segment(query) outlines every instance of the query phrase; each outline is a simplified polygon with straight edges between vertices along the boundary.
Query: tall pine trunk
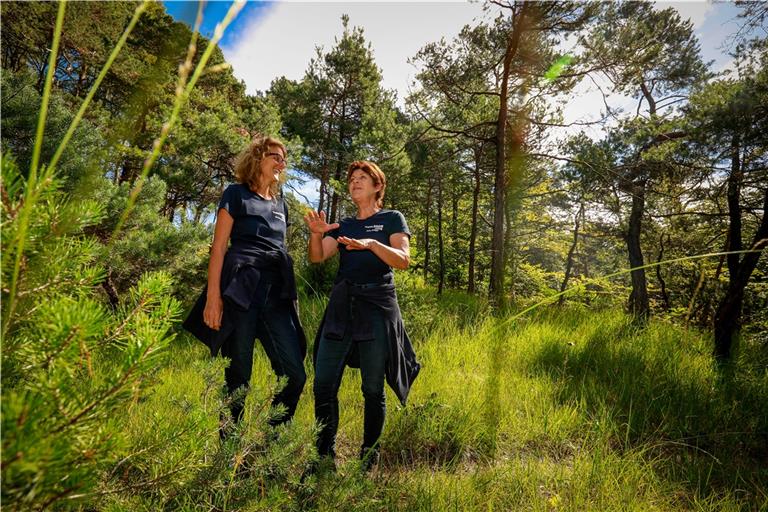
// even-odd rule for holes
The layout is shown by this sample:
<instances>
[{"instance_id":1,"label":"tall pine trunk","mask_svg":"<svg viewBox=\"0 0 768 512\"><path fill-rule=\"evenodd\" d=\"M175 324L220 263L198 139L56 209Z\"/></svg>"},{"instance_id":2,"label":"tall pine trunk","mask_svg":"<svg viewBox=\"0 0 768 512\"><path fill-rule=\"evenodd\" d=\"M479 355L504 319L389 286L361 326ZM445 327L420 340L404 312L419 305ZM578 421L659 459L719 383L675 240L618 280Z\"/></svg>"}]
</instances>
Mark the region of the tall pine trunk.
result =
<instances>
[{"instance_id":1,"label":"tall pine trunk","mask_svg":"<svg viewBox=\"0 0 768 512\"><path fill-rule=\"evenodd\" d=\"M475 277L476 255L476 246L477 234L480 187L480 163L482 152L482 148L477 148L475 152L474 179L474 185L472 201L471 225L470 230L468 273L468 293L473 294L476 289Z\"/></svg>"},{"instance_id":2,"label":"tall pine trunk","mask_svg":"<svg viewBox=\"0 0 768 512\"><path fill-rule=\"evenodd\" d=\"M438 294L442 294L444 288L445 274L444 244L443 237L443 179L442 174L438 174L437 191L437 213L438 245L439 271L438 275L439 279L438 286Z\"/></svg>"},{"instance_id":3,"label":"tall pine trunk","mask_svg":"<svg viewBox=\"0 0 768 512\"><path fill-rule=\"evenodd\" d=\"M729 284L725 295L719 304L714 317L714 355L721 361L731 358L734 338L737 334L741 324L744 291L760 257L762 249L767 245L768 237L768 188L764 192L762 218L750 249L756 251L744 254L727 254L727 263L729 274ZM727 197L729 221L729 251L742 251L740 194L743 177L743 170L740 158L740 138L736 134L732 141L732 153L731 172L728 179Z\"/></svg>"},{"instance_id":4,"label":"tall pine trunk","mask_svg":"<svg viewBox=\"0 0 768 512\"><path fill-rule=\"evenodd\" d=\"M635 267L644 266L644 261L640 242L642 218L644 212L646 184L644 180L639 180L631 185L632 199L632 207L626 234L625 233L630 267L636 269L631 272L632 291L629 298L629 310L634 317L639 320L646 320L650 313L646 274L644 269Z\"/></svg>"},{"instance_id":5,"label":"tall pine trunk","mask_svg":"<svg viewBox=\"0 0 768 512\"><path fill-rule=\"evenodd\" d=\"M431 220L430 216L431 210L431 204L432 184L431 180L428 180L427 187L427 196L425 204L425 214L424 237L424 248L425 254L423 275L425 280L427 280L429 274L430 256L430 244L429 229Z\"/></svg>"},{"instance_id":6,"label":"tall pine trunk","mask_svg":"<svg viewBox=\"0 0 768 512\"><path fill-rule=\"evenodd\" d=\"M505 301L504 282L504 233L506 197L506 154L509 84L512 60L516 56L524 25L527 12L530 7L528 3L523 3L520 10L516 12L511 31L507 39L507 44L504 57L499 96L499 109L496 124L495 142L496 152L494 183L492 246L492 259L490 283L490 295L493 302L498 306L503 306Z\"/></svg>"},{"instance_id":7,"label":"tall pine trunk","mask_svg":"<svg viewBox=\"0 0 768 512\"><path fill-rule=\"evenodd\" d=\"M656 267L656 276L660 286L660 291L665 311L669 311L671 306L670 305L669 295L666 288L666 283L663 277L661 265L659 263ZM665 233L662 233L659 242L659 253L657 259L657 263L663 262L664 246L664 239ZM668 244L670 240L669 234L666 234Z\"/></svg>"},{"instance_id":8,"label":"tall pine trunk","mask_svg":"<svg viewBox=\"0 0 768 512\"><path fill-rule=\"evenodd\" d=\"M566 262L566 266L563 280L560 287L560 292L563 293L567 288L568 283L573 265L574 256L577 246L581 219L584 212L584 203L581 201L579 210L576 214L573 235L573 240L568 252ZM564 304L565 295L560 295L558 301L558 305L561 306Z\"/></svg>"}]
</instances>

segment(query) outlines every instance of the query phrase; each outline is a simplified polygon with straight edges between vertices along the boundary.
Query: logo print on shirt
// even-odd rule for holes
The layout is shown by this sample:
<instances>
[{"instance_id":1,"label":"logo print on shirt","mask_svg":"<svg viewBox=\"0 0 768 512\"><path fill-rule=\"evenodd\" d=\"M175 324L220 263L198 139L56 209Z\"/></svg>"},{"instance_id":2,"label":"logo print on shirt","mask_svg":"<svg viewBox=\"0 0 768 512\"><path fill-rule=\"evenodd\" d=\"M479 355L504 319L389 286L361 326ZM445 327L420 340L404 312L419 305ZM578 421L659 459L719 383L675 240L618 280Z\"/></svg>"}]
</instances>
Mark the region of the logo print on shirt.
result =
<instances>
[{"instance_id":1,"label":"logo print on shirt","mask_svg":"<svg viewBox=\"0 0 768 512\"><path fill-rule=\"evenodd\" d=\"M279 219L280 221L285 222L285 218L284 213L276 211L272 211L273 215Z\"/></svg>"},{"instance_id":2,"label":"logo print on shirt","mask_svg":"<svg viewBox=\"0 0 768 512\"><path fill-rule=\"evenodd\" d=\"M377 224L373 225L364 226L366 231L367 232L376 232L383 231L384 227L384 225L380 224Z\"/></svg>"}]
</instances>

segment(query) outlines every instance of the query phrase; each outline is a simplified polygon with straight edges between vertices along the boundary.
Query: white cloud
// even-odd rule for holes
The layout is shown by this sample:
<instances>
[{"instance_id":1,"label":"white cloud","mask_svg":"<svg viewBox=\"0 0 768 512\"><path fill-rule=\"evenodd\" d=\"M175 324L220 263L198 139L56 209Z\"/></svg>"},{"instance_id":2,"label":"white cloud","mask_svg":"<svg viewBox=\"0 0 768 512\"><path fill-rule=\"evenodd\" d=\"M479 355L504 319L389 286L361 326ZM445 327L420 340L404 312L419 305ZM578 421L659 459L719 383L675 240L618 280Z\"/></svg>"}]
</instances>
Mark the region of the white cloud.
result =
<instances>
[{"instance_id":1,"label":"white cloud","mask_svg":"<svg viewBox=\"0 0 768 512\"><path fill-rule=\"evenodd\" d=\"M714 2L710 0L677 0L675 1L656 1L656 7L661 10L670 7L675 8L683 19L690 19L693 24L694 29L701 28L710 13L716 6Z\"/></svg>"},{"instance_id":2,"label":"white cloud","mask_svg":"<svg viewBox=\"0 0 768 512\"><path fill-rule=\"evenodd\" d=\"M329 50L342 32L341 16L348 13L351 25L363 27L366 40L371 43L376 63L383 70L383 87L397 90L401 100L406 93L408 85L415 75L415 68L406 62L424 45L444 37L449 41L467 24L472 24L474 19L484 15L480 3L450 2L387 3L383 2L325 3L298 3L282 2L276 4L267 12L244 22L234 43L223 49L226 57L233 67L234 74L245 81L248 93L268 89L272 80L281 76L296 80L302 77L319 44Z\"/></svg>"}]
</instances>

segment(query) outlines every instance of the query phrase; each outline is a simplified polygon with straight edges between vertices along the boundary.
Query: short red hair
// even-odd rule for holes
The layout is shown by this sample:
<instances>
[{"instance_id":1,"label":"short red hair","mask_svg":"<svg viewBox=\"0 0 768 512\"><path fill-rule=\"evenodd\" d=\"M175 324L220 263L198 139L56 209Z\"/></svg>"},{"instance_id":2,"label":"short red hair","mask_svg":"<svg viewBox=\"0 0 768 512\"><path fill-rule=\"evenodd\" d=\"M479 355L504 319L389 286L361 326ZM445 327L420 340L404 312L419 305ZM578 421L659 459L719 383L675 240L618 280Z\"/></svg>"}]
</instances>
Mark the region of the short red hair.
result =
<instances>
[{"instance_id":1,"label":"short red hair","mask_svg":"<svg viewBox=\"0 0 768 512\"><path fill-rule=\"evenodd\" d=\"M347 184L351 180L351 176L355 170L361 170L370 176L375 186L381 185L381 189L376 192L376 203L379 208L381 208L383 204L383 199L386 187L386 177L384 173L375 163L367 161L355 161L350 164L347 171Z\"/></svg>"}]
</instances>

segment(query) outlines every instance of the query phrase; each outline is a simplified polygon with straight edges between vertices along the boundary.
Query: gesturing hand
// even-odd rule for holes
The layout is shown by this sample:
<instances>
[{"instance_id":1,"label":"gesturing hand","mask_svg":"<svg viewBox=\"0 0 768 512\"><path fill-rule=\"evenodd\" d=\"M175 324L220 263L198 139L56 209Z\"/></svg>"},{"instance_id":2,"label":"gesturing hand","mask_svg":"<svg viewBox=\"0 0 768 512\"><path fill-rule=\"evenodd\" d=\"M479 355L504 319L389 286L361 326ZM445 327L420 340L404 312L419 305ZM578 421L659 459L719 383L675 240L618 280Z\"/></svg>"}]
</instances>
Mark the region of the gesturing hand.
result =
<instances>
[{"instance_id":1,"label":"gesturing hand","mask_svg":"<svg viewBox=\"0 0 768 512\"><path fill-rule=\"evenodd\" d=\"M370 250L372 245L372 244L376 243L376 240L368 238L362 239L355 239L342 236L339 236L337 240L341 244L345 245L347 250Z\"/></svg>"},{"instance_id":2,"label":"gesturing hand","mask_svg":"<svg viewBox=\"0 0 768 512\"><path fill-rule=\"evenodd\" d=\"M310 211L304 216L304 220L308 227L311 233L322 234L339 227L339 223L329 224L326 221L325 212L320 212Z\"/></svg>"}]
</instances>

